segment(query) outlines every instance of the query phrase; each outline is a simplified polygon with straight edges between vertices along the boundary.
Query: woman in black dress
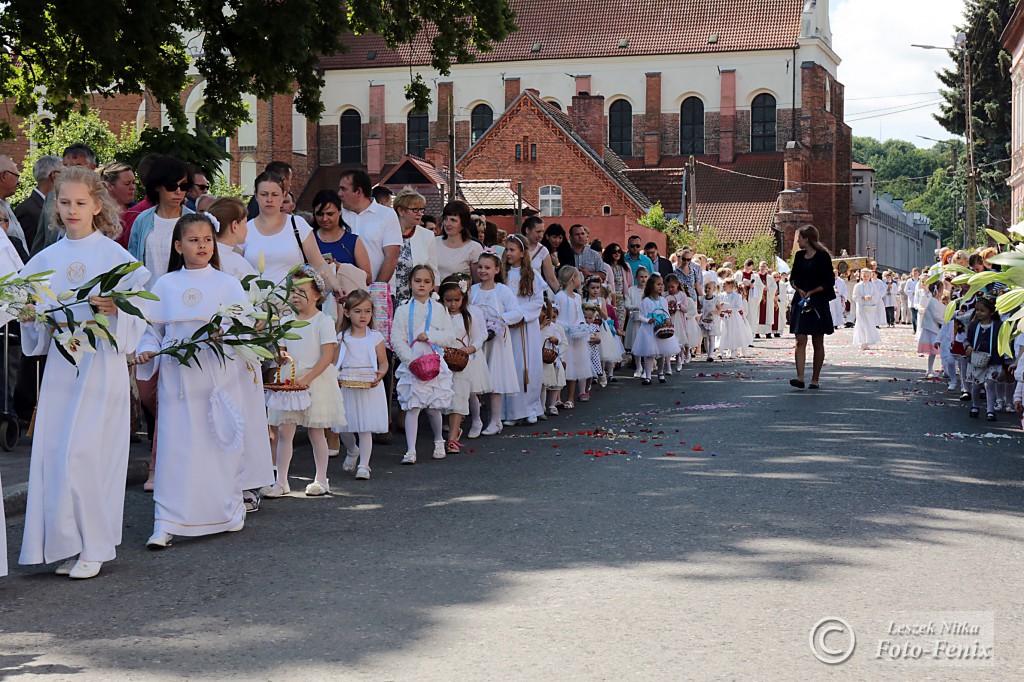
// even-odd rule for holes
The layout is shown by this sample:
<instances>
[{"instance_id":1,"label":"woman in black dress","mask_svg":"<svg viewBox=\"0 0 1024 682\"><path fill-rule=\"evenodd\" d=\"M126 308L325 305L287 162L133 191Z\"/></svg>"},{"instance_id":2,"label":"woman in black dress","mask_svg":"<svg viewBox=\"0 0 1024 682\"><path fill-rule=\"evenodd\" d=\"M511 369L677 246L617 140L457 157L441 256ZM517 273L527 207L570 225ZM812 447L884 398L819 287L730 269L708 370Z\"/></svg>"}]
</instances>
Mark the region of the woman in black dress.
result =
<instances>
[{"instance_id":1,"label":"woman in black dress","mask_svg":"<svg viewBox=\"0 0 1024 682\"><path fill-rule=\"evenodd\" d=\"M819 375L824 362L824 335L833 333L834 329L829 304L835 297L834 280L831 256L819 240L819 233L815 227L808 225L797 231L797 241L800 248L794 259L790 281L796 292L790 313L790 330L796 337L795 357L797 378L789 381L791 385L801 389L805 387L804 381L807 339L811 337L813 349L813 372L809 387L813 389L819 389Z\"/></svg>"}]
</instances>

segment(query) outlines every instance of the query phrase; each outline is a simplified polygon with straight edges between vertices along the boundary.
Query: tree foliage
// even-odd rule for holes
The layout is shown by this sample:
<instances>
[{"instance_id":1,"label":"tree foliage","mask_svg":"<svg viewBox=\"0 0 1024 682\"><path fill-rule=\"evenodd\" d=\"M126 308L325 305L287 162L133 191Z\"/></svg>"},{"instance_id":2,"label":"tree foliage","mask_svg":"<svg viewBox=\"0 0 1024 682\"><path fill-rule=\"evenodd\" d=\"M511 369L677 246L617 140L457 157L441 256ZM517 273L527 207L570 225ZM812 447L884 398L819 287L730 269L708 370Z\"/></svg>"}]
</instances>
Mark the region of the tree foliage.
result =
<instances>
[{"instance_id":1,"label":"tree foliage","mask_svg":"<svg viewBox=\"0 0 1024 682\"><path fill-rule=\"evenodd\" d=\"M136 168L143 156L153 153L174 157L194 166L199 169L211 179L217 178L220 174L220 162L230 160L231 156L224 148L223 141L212 137L204 129L199 129L194 134L183 130L147 128L138 135L138 145L130 149L126 149L118 154L118 159Z\"/></svg>"},{"instance_id":2,"label":"tree foliage","mask_svg":"<svg viewBox=\"0 0 1024 682\"><path fill-rule=\"evenodd\" d=\"M978 182L985 195L994 196L1001 205L1008 201L1009 187L1004 183L1009 163L1001 163L1010 157L1012 105L1011 97L1010 56L1002 47L999 39L1016 5L1016 0L967 0L964 14L965 24L955 30L966 32L967 50L972 78L972 111L975 164L980 167ZM935 118L945 129L957 135L965 135L966 125L965 77L961 51L949 52L953 66L936 74L945 87L941 92L945 101Z\"/></svg>"},{"instance_id":3,"label":"tree foliage","mask_svg":"<svg viewBox=\"0 0 1024 682\"><path fill-rule=\"evenodd\" d=\"M64 121L42 126L33 116L22 123L22 132L34 143L22 163L19 185L11 201L12 205L16 205L30 194L35 185L31 170L34 164L40 157L50 155L61 156L65 148L77 142L83 142L95 152L99 164L112 161L135 152L139 146L139 131L132 124L125 124L117 135L111 131L107 123L94 112L81 113L73 112Z\"/></svg>"},{"instance_id":4,"label":"tree foliage","mask_svg":"<svg viewBox=\"0 0 1024 682\"><path fill-rule=\"evenodd\" d=\"M246 92L262 99L296 90L295 109L312 119L319 119L324 107L320 95L325 80L317 70L320 57L344 52L343 34L372 32L383 37L391 49L408 42L425 30L431 37L432 66L447 76L453 63L471 62L474 51L486 52L517 28L507 0L408 0L396 3L352 0L343 4L333 0L230 0L226 2L189 0L8 0L0 14L0 97L15 99L13 114L28 117L38 112L39 101L61 121L81 105L87 94L107 96L150 92L165 106L175 129L185 129L186 116L179 96L193 74L205 81L205 100L198 116L203 123L223 133L232 133L250 117L242 97ZM429 90L421 80L410 84L409 94L419 108L429 104ZM9 120L1 119L0 138L13 136Z\"/></svg>"}]
</instances>

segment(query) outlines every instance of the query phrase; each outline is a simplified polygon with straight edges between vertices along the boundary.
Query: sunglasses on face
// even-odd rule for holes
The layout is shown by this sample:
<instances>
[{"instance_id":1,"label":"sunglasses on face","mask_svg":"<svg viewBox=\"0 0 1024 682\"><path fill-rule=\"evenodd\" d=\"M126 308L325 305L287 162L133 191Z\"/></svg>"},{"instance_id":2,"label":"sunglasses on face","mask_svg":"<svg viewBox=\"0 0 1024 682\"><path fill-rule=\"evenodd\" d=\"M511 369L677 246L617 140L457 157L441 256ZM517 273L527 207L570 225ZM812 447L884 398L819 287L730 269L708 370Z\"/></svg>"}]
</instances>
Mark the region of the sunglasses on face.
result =
<instances>
[{"instance_id":1,"label":"sunglasses on face","mask_svg":"<svg viewBox=\"0 0 1024 682\"><path fill-rule=\"evenodd\" d=\"M630 249L638 249L640 248L640 244L629 244L628 247Z\"/></svg>"},{"instance_id":2,"label":"sunglasses on face","mask_svg":"<svg viewBox=\"0 0 1024 682\"><path fill-rule=\"evenodd\" d=\"M206 184L197 184L193 186L199 190L204 192L209 191L210 187L210 185Z\"/></svg>"},{"instance_id":3,"label":"sunglasses on face","mask_svg":"<svg viewBox=\"0 0 1024 682\"><path fill-rule=\"evenodd\" d=\"M193 184L188 182L184 182L180 183L169 183L164 185L164 189L169 192L174 192L179 190L185 192L189 191L193 186Z\"/></svg>"}]
</instances>

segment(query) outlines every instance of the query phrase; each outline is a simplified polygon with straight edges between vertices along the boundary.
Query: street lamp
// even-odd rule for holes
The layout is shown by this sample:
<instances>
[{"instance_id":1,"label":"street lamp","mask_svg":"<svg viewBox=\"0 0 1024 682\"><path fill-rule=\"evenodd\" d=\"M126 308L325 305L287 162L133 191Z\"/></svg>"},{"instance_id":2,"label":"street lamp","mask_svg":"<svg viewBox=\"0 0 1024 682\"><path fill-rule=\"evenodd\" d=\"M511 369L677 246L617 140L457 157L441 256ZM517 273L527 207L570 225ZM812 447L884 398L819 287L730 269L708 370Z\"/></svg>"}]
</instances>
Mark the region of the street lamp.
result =
<instances>
[{"instance_id":1,"label":"street lamp","mask_svg":"<svg viewBox=\"0 0 1024 682\"><path fill-rule=\"evenodd\" d=\"M914 44L910 46L923 49L934 50L944 50L950 52L960 51L963 65L965 97L965 132L968 169L967 174L967 184L965 202L965 226L963 240L963 249L968 248L968 232L973 240L977 232L975 202L976 167L974 161L974 153L972 103L972 80L967 47L967 35L962 31L956 35L954 48L929 45Z\"/></svg>"}]
</instances>

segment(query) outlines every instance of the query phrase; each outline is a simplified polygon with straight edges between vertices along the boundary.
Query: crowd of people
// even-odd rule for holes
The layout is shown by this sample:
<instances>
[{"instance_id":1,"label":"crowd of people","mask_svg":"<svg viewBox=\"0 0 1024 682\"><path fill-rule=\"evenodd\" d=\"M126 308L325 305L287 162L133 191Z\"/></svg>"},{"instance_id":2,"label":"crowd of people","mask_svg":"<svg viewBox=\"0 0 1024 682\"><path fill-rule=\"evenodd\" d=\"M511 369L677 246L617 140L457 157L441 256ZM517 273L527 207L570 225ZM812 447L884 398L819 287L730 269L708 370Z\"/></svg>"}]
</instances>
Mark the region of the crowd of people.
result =
<instances>
[{"instance_id":1,"label":"crowd of people","mask_svg":"<svg viewBox=\"0 0 1024 682\"><path fill-rule=\"evenodd\" d=\"M312 446L315 474L304 493L311 498L330 493L329 461L339 456L341 473L369 480L374 440L388 442L404 433L401 464L460 453L465 441L555 417L593 399L626 368L645 385L662 382L701 352L708 361L741 355L754 336L781 335L785 321L785 288L766 265L721 266L686 248L664 259L655 245L630 236L625 248L591 242L586 226L546 225L540 216L524 220L518 233L506 235L460 200L445 204L439 220L425 214L426 199L409 187L394 195L357 170L343 172L337 189L316 193L308 216L296 209L288 164L273 162L255 179L252 201L211 196L204 173L171 156L147 155L136 168L117 163L99 167L87 146L74 144L60 157L43 157L32 170L38 186L18 208L0 204L5 226L0 242L0 275L49 275L38 306L58 319L58 332L35 317L22 317L19 343L8 347L5 405L31 411L34 433L21 564L58 563L56 573L78 579L95 577L119 546L130 440L147 417L153 443L148 490L154 493L154 526L147 547L166 548L178 538L238 531L266 498L288 497L295 436L302 426ZM185 364L164 351L189 338L227 307L252 308L252 279L276 283L291 295L282 317L301 322L262 363L238 350L219 362L211 346L199 351L196 363ZM148 294L137 315L97 289L71 305L60 295L124 264L139 264L113 291ZM11 197L19 174L10 158L0 157L0 187ZM102 319L112 342L93 333L91 345L68 338ZM424 415L434 444L427 453L417 451L417 435ZM136 181L144 190L136 203Z\"/></svg>"}]
</instances>

